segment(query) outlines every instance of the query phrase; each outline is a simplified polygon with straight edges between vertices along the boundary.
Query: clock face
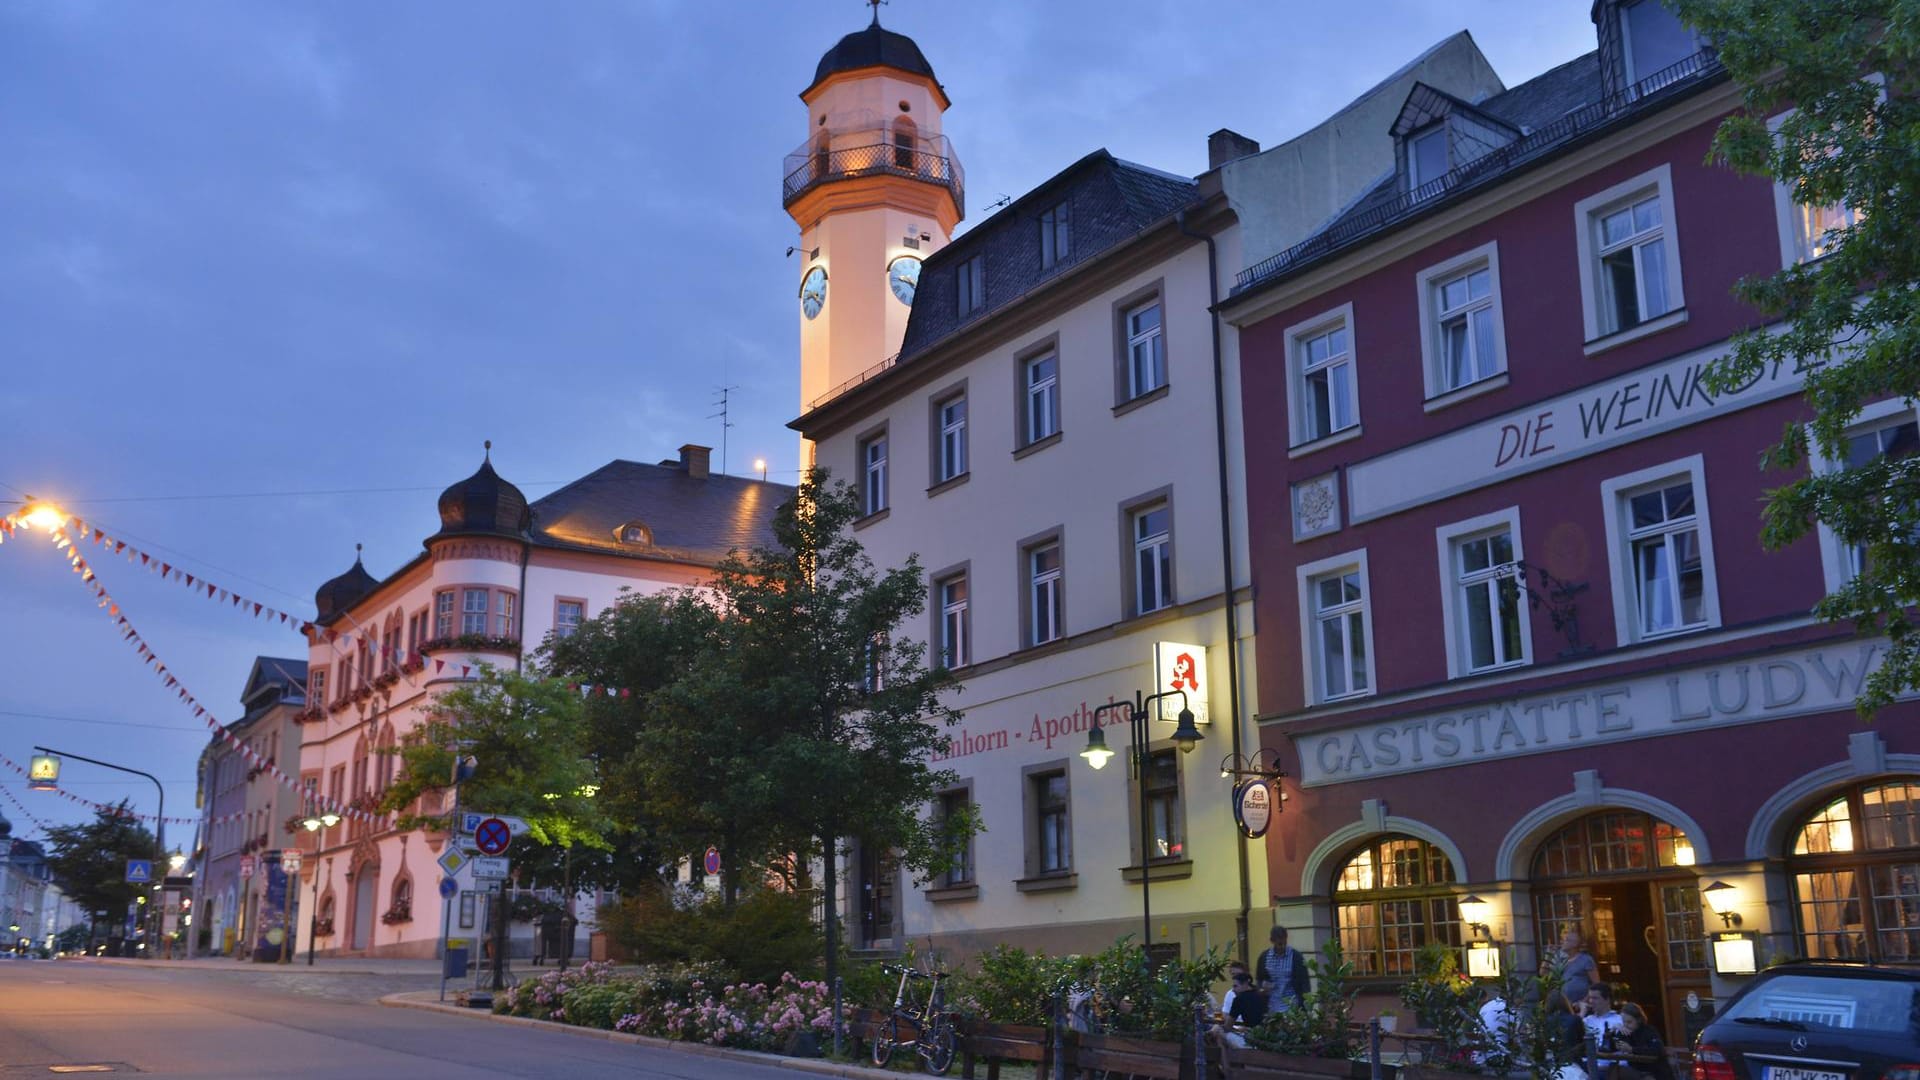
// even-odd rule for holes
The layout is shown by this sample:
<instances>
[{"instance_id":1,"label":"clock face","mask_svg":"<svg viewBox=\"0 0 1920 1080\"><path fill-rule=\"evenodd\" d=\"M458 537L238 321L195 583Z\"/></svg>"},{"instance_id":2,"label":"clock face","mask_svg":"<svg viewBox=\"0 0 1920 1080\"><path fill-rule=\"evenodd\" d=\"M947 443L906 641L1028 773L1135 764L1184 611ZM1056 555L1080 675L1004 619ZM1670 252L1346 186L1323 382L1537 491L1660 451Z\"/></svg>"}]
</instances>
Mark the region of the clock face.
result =
<instances>
[{"instance_id":1,"label":"clock face","mask_svg":"<svg viewBox=\"0 0 1920 1080\"><path fill-rule=\"evenodd\" d=\"M920 274L921 262L918 258L908 255L903 255L893 259L888 268L888 282L895 297L904 304L911 306Z\"/></svg>"},{"instance_id":2,"label":"clock face","mask_svg":"<svg viewBox=\"0 0 1920 1080\"><path fill-rule=\"evenodd\" d=\"M805 317L810 320L818 316L826 301L827 285L827 274L823 268L817 266L810 269L803 279L800 291L800 300Z\"/></svg>"}]
</instances>

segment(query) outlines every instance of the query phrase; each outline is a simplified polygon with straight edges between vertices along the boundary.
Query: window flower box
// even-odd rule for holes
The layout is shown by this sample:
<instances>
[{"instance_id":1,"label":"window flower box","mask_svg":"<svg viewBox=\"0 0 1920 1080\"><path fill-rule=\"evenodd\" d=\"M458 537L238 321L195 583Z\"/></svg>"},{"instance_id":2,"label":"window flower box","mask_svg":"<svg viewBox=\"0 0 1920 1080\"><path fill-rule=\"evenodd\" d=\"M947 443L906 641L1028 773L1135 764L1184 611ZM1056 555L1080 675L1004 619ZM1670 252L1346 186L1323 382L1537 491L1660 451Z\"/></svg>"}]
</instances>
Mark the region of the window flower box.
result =
<instances>
[{"instance_id":1,"label":"window flower box","mask_svg":"<svg viewBox=\"0 0 1920 1080\"><path fill-rule=\"evenodd\" d=\"M444 652L501 652L517 654L521 643L517 637L474 634L463 634L433 639L423 643L420 648L423 653Z\"/></svg>"}]
</instances>

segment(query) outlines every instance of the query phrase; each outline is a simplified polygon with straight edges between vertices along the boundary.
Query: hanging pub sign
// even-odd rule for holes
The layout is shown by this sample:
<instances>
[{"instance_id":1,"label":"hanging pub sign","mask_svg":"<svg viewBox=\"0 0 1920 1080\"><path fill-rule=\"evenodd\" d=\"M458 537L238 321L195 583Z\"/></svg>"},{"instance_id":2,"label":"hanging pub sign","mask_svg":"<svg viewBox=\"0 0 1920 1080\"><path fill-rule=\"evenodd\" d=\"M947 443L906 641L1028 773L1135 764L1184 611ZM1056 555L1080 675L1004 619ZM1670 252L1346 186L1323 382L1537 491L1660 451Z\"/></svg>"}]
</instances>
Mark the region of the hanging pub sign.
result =
<instances>
[{"instance_id":1,"label":"hanging pub sign","mask_svg":"<svg viewBox=\"0 0 1920 1080\"><path fill-rule=\"evenodd\" d=\"M1193 713L1196 724L1210 723L1206 646L1169 642L1156 642L1154 648L1155 692L1183 690L1187 706ZM1156 701L1157 719L1175 723L1182 705L1179 696L1171 695Z\"/></svg>"},{"instance_id":2,"label":"hanging pub sign","mask_svg":"<svg viewBox=\"0 0 1920 1080\"><path fill-rule=\"evenodd\" d=\"M30 761L29 774L29 790L46 791L57 790L57 784L61 763L58 757L44 752L33 756Z\"/></svg>"},{"instance_id":3,"label":"hanging pub sign","mask_svg":"<svg viewBox=\"0 0 1920 1080\"><path fill-rule=\"evenodd\" d=\"M1271 788L1265 780L1254 778L1235 787L1233 803L1236 821L1247 838L1256 839L1264 835L1270 827L1273 808L1273 800Z\"/></svg>"}]
</instances>

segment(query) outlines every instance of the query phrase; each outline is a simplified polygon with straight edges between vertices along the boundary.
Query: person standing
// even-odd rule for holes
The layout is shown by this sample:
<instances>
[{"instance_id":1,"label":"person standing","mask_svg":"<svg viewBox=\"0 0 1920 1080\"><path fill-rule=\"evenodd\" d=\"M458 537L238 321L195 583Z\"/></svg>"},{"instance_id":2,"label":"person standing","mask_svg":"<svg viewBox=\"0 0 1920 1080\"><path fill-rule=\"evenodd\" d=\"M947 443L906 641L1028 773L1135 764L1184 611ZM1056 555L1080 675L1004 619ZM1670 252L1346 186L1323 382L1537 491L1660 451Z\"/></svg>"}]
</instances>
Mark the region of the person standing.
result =
<instances>
[{"instance_id":1,"label":"person standing","mask_svg":"<svg viewBox=\"0 0 1920 1080\"><path fill-rule=\"evenodd\" d=\"M1270 931L1270 947L1259 955L1254 966L1259 989L1268 994L1268 1010L1274 1012L1290 1009L1303 1000L1309 990L1309 978L1304 957L1288 945L1288 932L1285 927L1276 925Z\"/></svg>"},{"instance_id":2,"label":"person standing","mask_svg":"<svg viewBox=\"0 0 1920 1080\"><path fill-rule=\"evenodd\" d=\"M1593 956L1587 951L1580 930L1570 927L1563 934L1561 941L1561 964L1562 990L1570 1003L1584 1003L1591 987L1599 978L1598 966Z\"/></svg>"}]
</instances>

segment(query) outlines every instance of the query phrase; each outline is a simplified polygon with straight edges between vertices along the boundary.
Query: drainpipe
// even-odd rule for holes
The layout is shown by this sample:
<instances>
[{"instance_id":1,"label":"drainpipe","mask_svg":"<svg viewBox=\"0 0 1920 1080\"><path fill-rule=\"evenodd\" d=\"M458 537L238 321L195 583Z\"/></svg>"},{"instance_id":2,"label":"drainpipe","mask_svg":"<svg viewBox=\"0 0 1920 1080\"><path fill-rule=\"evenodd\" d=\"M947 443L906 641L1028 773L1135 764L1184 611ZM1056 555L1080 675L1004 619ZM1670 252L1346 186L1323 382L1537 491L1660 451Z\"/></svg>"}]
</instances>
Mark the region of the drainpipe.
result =
<instances>
[{"instance_id":1,"label":"drainpipe","mask_svg":"<svg viewBox=\"0 0 1920 1080\"><path fill-rule=\"evenodd\" d=\"M528 608L527 587L528 566L531 552L531 544L523 541L523 551L519 575L518 619L521 625L521 641L516 651L515 673L519 674L523 672L526 647L525 636L525 619Z\"/></svg>"},{"instance_id":2,"label":"drainpipe","mask_svg":"<svg viewBox=\"0 0 1920 1080\"><path fill-rule=\"evenodd\" d=\"M1207 246L1210 326L1216 423L1216 440L1223 576L1225 586L1228 647L1229 708L1231 724L1231 752L1238 758L1242 753L1239 658L1240 634L1235 583L1231 517L1231 493L1228 469L1227 422L1223 372L1224 366L1220 327L1216 241L1211 234L1196 233L1189 228L1186 209L1176 212L1176 225L1183 235L1203 241ZM1235 844L1238 864L1239 908L1236 920L1236 937L1240 959L1249 961L1250 871L1245 839Z\"/></svg>"}]
</instances>

